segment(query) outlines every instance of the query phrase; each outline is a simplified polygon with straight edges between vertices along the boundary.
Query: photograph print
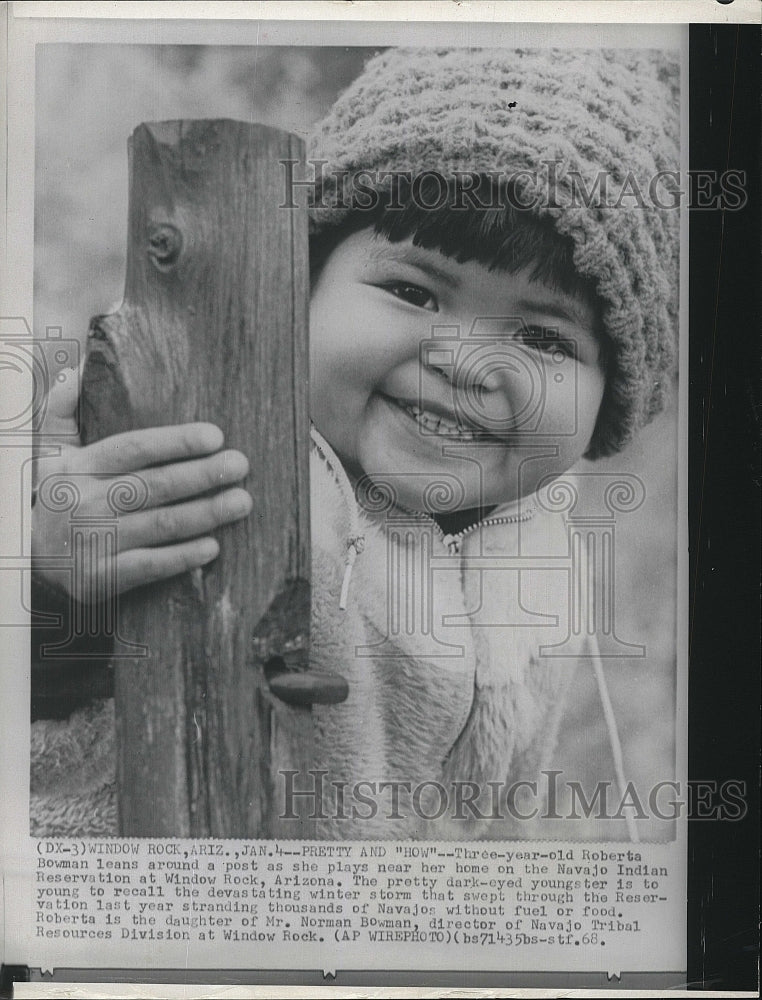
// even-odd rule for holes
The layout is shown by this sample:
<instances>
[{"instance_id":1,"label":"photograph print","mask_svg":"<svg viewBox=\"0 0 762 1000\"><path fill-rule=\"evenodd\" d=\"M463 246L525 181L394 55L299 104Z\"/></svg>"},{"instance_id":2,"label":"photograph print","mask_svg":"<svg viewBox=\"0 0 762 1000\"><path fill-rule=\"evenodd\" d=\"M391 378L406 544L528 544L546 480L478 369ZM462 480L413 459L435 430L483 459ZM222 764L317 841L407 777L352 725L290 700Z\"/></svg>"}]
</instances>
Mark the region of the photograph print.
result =
<instances>
[{"instance_id":1,"label":"photograph print","mask_svg":"<svg viewBox=\"0 0 762 1000\"><path fill-rule=\"evenodd\" d=\"M678 660L678 476L682 432L678 415L681 171L679 51L644 47L460 48L47 44L36 47L35 326L45 364L32 495L31 835L35 837L141 837L672 842L676 835Z\"/></svg>"}]
</instances>

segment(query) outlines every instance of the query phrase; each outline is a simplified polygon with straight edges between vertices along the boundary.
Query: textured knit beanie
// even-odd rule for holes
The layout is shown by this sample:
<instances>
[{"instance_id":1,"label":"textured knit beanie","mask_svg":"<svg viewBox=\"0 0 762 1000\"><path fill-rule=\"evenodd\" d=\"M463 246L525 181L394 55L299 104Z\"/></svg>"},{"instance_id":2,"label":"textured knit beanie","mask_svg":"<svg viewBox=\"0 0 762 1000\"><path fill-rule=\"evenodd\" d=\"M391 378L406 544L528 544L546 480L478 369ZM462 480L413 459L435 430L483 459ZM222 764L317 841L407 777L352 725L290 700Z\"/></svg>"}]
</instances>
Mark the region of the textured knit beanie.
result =
<instances>
[{"instance_id":1,"label":"textured knit beanie","mask_svg":"<svg viewBox=\"0 0 762 1000\"><path fill-rule=\"evenodd\" d=\"M357 171L422 174L433 170L448 179L457 172L494 173L515 178L516 189L535 215L552 217L557 231L572 240L574 267L597 291L608 348L606 389L588 457L618 452L664 405L676 354L679 214L673 189L679 180L679 72L675 59L656 50L391 49L373 57L316 130L309 144L309 159L325 161L311 214L311 232L318 233L342 222L350 208L341 199L341 186ZM606 175L607 197L583 201L579 191L593 191L601 171ZM552 200L548 195L547 171L552 169L556 176ZM373 187L366 174L362 184Z\"/></svg>"}]
</instances>

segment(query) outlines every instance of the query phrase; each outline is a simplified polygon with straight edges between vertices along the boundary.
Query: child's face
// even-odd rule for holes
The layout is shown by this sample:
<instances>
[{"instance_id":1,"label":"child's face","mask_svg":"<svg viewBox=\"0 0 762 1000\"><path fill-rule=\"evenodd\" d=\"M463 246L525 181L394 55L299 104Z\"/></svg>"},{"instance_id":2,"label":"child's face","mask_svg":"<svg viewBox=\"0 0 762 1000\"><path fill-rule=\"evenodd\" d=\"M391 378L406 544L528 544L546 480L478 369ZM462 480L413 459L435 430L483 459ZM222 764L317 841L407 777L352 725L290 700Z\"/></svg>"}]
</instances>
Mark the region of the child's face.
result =
<instances>
[{"instance_id":1,"label":"child's face","mask_svg":"<svg viewBox=\"0 0 762 1000\"><path fill-rule=\"evenodd\" d=\"M311 412L313 421L351 472L391 483L401 506L426 510L425 490L443 482L454 488L453 510L507 502L533 492L543 476L563 473L588 449L606 382L593 305L529 279L525 270L514 274L489 269L475 260L461 263L434 250L415 247L411 241L392 243L368 229L348 236L329 256L313 289L311 304ZM557 340L541 335L548 328L557 331ZM433 352L421 344L436 337Z\"/></svg>"}]
</instances>

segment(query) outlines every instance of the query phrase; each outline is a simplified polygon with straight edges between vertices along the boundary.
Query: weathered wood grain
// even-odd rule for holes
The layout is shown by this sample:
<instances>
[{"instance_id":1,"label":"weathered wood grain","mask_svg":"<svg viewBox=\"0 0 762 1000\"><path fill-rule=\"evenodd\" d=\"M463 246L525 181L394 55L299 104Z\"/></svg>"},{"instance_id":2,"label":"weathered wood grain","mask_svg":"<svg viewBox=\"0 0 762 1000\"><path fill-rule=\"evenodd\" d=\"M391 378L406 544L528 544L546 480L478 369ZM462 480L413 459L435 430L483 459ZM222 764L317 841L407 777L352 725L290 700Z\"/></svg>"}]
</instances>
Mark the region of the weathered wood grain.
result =
<instances>
[{"instance_id":1,"label":"weathered wood grain","mask_svg":"<svg viewBox=\"0 0 762 1000\"><path fill-rule=\"evenodd\" d=\"M282 713L287 731L297 713L302 743L309 734L309 713L276 705L265 680L263 658L252 656L252 634L278 595L297 585L302 595L299 620L289 617L291 635L309 636L308 365L307 322L308 268L305 212L283 208L283 160L304 157L300 139L269 127L230 121L177 121L140 125L132 135L128 259L124 300L117 313L92 320L83 401L83 436L88 442L125 429L204 420L222 427L227 445L248 454L251 472L244 484L255 499L250 519L217 532L222 553L208 568L121 596L118 613L120 635L149 646L149 659L117 661L118 776L122 836L262 837L277 829L271 756L274 711Z\"/></svg>"}]
</instances>

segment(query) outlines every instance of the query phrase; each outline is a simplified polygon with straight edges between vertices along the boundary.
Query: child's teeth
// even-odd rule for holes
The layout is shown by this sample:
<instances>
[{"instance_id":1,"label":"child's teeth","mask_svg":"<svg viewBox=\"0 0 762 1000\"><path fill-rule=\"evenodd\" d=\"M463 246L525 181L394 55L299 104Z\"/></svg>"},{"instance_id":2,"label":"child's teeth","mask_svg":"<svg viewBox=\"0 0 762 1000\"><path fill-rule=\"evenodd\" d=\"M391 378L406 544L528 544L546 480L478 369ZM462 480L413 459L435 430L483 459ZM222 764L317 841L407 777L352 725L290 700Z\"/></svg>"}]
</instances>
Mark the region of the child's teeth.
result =
<instances>
[{"instance_id":1,"label":"child's teeth","mask_svg":"<svg viewBox=\"0 0 762 1000\"><path fill-rule=\"evenodd\" d=\"M456 423L434 415L422 409L411 404L402 404L402 408L410 415L423 427L432 432L454 437L473 439L475 435L472 431L466 429Z\"/></svg>"}]
</instances>

